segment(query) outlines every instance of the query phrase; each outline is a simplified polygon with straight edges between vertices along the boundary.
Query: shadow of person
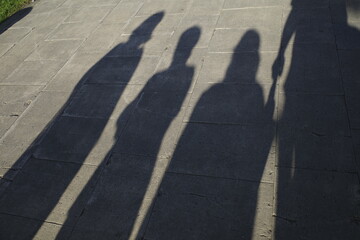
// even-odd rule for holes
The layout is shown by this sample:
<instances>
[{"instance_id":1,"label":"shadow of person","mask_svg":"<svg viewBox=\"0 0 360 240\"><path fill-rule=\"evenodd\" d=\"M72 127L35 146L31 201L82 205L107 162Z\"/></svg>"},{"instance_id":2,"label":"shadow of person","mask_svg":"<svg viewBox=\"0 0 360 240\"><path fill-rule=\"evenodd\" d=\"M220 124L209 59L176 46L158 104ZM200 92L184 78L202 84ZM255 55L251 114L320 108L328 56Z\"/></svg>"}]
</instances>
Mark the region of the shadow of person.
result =
<instances>
[{"instance_id":1,"label":"shadow of person","mask_svg":"<svg viewBox=\"0 0 360 240\"><path fill-rule=\"evenodd\" d=\"M137 97L128 106L117 120L116 144L109 152L110 158L106 165L104 170L99 179L94 191L73 231L71 239L135 239L142 234L156 190L156 182L160 176L155 167L162 164L166 157L168 149L163 149L164 145L173 146L175 142L172 134L179 124L179 116L194 76L194 67L186 64L200 36L200 28L192 27L184 32L180 38L171 63L168 69L158 73L149 79ZM168 131L171 136L165 136ZM74 203L75 212L77 207ZM132 116L127 120L128 115ZM127 122L124 129L124 122ZM77 200L81 202L82 198Z\"/></svg>"},{"instance_id":2,"label":"shadow of person","mask_svg":"<svg viewBox=\"0 0 360 240\"><path fill-rule=\"evenodd\" d=\"M0 35L6 31L9 28L22 19L26 16L32 11L32 7L27 7L25 8L20 10L2 22L0 24Z\"/></svg>"},{"instance_id":3,"label":"shadow of person","mask_svg":"<svg viewBox=\"0 0 360 240\"><path fill-rule=\"evenodd\" d=\"M119 44L87 71L78 83L68 100L49 125L47 130L43 131L26 152L14 165L11 173L5 174L4 179L12 179L11 175L16 169L18 173L12 182L6 189L0 200L0 212L8 214L38 220L28 222L22 226L20 219L5 219L0 225L0 239L15 239L21 226L21 237L28 239L34 238L43 225L45 229L49 227L43 221L54 222L60 224L65 221L66 229L74 224L81 213L85 201L91 192L91 187L85 189L79 197L80 187L86 183L86 177L93 171L96 176L101 170L104 157L96 151L100 137L103 133L126 86L132 78L141 60L145 42L150 40L153 31L163 18L164 13L160 12L147 18L132 34L127 42ZM127 49L134 54L126 57L120 56L114 57L114 52L118 53L118 49ZM76 197L83 199L72 206L71 212L67 213L66 208L69 208ZM142 26L146 24L146 30Z\"/></svg>"},{"instance_id":4,"label":"shadow of person","mask_svg":"<svg viewBox=\"0 0 360 240\"><path fill-rule=\"evenodd\" d=\"M168 170L161 185L145 236L149 239L252 239L252 235L264 234L269 235L269 229L265 228L254 230L255 218L257 208L263 209L270 208L263 199L259 200L257 195L263 193L265 189L270 190L272 185L259 183L263 180L269 181L271 177L270 168L266 169L268 157L274 135L274 127L272 116L274 109L274 100L275 82L272 87L264 86L264 91L268 96L267 102L262 89L255 77L259 63L260 56L258 51L260 40L259 34L253 30L248 30L234 50L230 64L222 82L214 84L198 82L192 96L189 106L194 106L192 111L186 117L190 116L187 124L183 124L183 129ZM255 52L238 52L246 46L255 46ZM271 214L260 213L259 218L263 221L271 220ZM238 75L245 69L244 75Z\"/></svg>"},{"instance_id":5,"label":"shadow of person","mask_svg":"<svg viewBox=\"0 0 360 240\"><path fill-rule=\"evenodd\" d=\"M358 196L353 189L358 188L359 183L356 175L351 173L356 172L352 147L347 112L355 106L343 97L348 98L345 79L343 73L345 68L354 72L354 65L343 65L342 58L349 53L339 50L359 44L359 31L347 26L346 19L345 1L330 1L330 9L328 1L306 1L307 7L302 0L293 0L291 10L286 20L281 38L281 42L277 58L273 66L273 78L279 78L283 89L279 94L280 104L279 111L277 149L278 162L277 175L277 191L275 197L276 211L274 239L360 239L360 230L357 219L359 210L357 202ZM352 54L351 58L359 60L359 56ZM350 34L339 34L343 31Z\"/></svg>"}]
</instances>

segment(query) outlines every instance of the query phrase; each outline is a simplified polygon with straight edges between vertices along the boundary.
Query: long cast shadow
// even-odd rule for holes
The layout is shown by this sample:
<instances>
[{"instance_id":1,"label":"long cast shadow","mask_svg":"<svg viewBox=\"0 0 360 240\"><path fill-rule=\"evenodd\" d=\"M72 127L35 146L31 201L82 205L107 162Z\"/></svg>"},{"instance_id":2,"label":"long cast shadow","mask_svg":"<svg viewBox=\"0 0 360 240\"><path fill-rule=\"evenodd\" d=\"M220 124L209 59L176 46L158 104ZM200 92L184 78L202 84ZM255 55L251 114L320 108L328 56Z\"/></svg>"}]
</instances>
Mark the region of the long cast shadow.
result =
<instances>
[{"instance_id":1,"label":"long cast shadow","mask_svg":"<svg viewBox=\"0 0 360 240\"><path fill-rule=\"evenodd\" d=\"M137 68L142 57L144 44L151 39L151 34L163 17L164 13L160 12L151 16L135 29L127 42L119 44L100 60L84 75L75 88L69 99L53 120L50 127L43 132L21 158L14 164L14 168L19 168L26 162L10 185L5 190L0 201L0 212L7 214L33 219L19 231L19 224L16 219L12 221L8 220L2 221L0 228L0 239L16 239L21 238L32 239L36 234L46 219L50 216L50 221L59 222L62 218L52 217L52 211L56 205L70 199L61 199L63 194L69 187L72 181L78 178L80 169L90 156L111 116L117 103L122 95L125 88ZM72 207L78 211L72 211L67 217L67 224L72 219L72 225L81 212L84 202L83 201ZM132 52L135 57L112 57L122 51ZM94 174L95 176L99 172L103 163L99 161L99 166ZM6 173L3 179L11 179L10 173ZM89 194L91 189L78 197L84 199L84 195Z\"/></svg>"},{"instance_id":2,"label":"long cast shadow","mask_svg":"<svg viewBox=\"0 0 360 240\"><path fill-rule=\"evenodd\" d=\"M200 30L197 26L185 31L180 38L171 63L168 69L158 73L149 79L137 97L128 106L117 120L117 142L109 152L111 157L99 179L91 199L87 204L71 235L71 239L135 239L143 233L152 202L152 199L145 199L146 192L156 183L149 183L154 174L156 163L160 161L163 156L160 145L169 140L164 137L170 126L179 114L193 80L194 72L194 66L187 65L188 59L200 36ZM124 119L128 118L129 112L132 112L124 130L123 128ZM74 202L74 208L69 211L77 211L78 202ZM57 237L61 240L61 232ZM142 209L145 202L146 208ZM77 201L82 202L81 197Z\"/></svg>"},{"instance_id":3,"label":"long cast shadow","mask_svg":"<svg viewBox=\"0 0 360 240\"><path fill-rule=\"evenodd\" d=\"M355 90L359 91L359 85L356 79L356 66L351 61L358 63L360 58L359 52L351 49L359 48L360 32L347 24L345 1L330 1L330 9L328 1L311 1L292 0L292 8L284 25L278 56L273 66L273 78L280 77L283 85L283 91L279 95L282 107L279 112L277 149L278 157L278 180L276 196L276 212L274 239L356 239L360 237L360 230L358 222L358 194L350 189L359 187L351 140L351 129L354 119L358 118L359 113L356 109L353 117L351 111L359 104L350 100ZM292 58L288 65L287 58ZM344 69L348 75L344 74Z\"/></svg>"},{"instance_id":4,"label":"long cast shadow","mask_svg":"<svg viewBox=\"0 0 360 240\"><path fill-rule=\"evenodd\" d=\"M198 82L192 96L198 96L200 90L207 89L199 98L193 106L188 122L184 126L181 136L174 153L167 173L162 183L145 237L151 239L252 239L255 218L260 188L274 135L274 124L273 120L275 83L267 89L268 97L264 96L262 88L256 80L256 74L260 59L259 49L260 37L256 31L252 30L246 32L234 50L231 62L222 82L214 84ZM238 53L248 45L254 46L254 52Z\"/></svg>"}]
</instances>

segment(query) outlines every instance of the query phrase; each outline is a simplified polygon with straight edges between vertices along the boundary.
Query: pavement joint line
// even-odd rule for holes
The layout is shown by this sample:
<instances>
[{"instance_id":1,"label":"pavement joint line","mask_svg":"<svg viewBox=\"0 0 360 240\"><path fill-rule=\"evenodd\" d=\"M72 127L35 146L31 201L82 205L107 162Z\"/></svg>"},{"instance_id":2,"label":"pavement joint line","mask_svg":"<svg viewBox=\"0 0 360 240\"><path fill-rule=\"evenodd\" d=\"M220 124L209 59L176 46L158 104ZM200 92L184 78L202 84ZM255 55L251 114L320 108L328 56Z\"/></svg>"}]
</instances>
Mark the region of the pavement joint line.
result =
<instances>
[{"instance_id":1,"label":"pavement joint line","mask_svg":"<svg viewBox=\"0 0 360 240\"><path fill-rule=\"evenodd\" d=\"M64 227L71 227L69 226L63 225L63 224L50 221L43 220L35 218L25 216L14 214L4 212L0 212L0 215L6 215L10 216L17 217L30 220L41 222L45 223L52 224Z\"/></svg>"},{"instance_id":2,"label":"pavement joint line","mask_svg":"<svg viewBox=\"0 0 360 240\"><path fill-rule=\"evenodd\" d=\"M85 162L81 163L74 161L68 161L55 159L47 158L42 158L33 156L33 154L29 157L36 160L37 160L49 162L53 162L66 163L71 164L84 166L97 167L101 166L101 164L95 164L87 163ZM16 170L23 172L27 172L22 169L18 169Z\"/></svg>"},{"instance_id":3,"label":"pavement joint line","mask_svg":"<svg viewBox=\"0 0 360 240\"><path fill-rule=\"evenodd\" d=\"M46 42L50 42L65 41L80 41L86 39L88 39L84 37L82 38L63 38L49 39L43 40Z\"/></svg>"},{"instance_id":4,"label":"pavement joint line","mask_svg":"<svg viewBox=\"0 0 360 240\"><path fill-rule=\"evenodd\" d=\"M240 126L255 126L253 127L260 126L270 126L274 124L270 123L241 123L223 122L216 122L198 121L186 121L186 120L182 122L185 123L196 124L213 125L217 125Z\"/></svg>"},{"instance_id":5,"label":"pavement joint line","mask_svg":"<svg viewBox=\"0 0 360 240\"><path fill-rule=\"evenodd\" d=\"M275 164L275 167L279 169L290 169L310 171L320 172L324 172L338 174L344 174L357 175L357 173L356 171L352 172L353 171L336 170L332 170L316 168L302 167L298 167L284 166L280 166L277 164Z\"/></svg>"},{"instance_id":6,"label":"pavement joint line","mask_svg":"<svg viewBox=\"0 0 360 240\"><path fill-rule=\"evenodd\" d=\"M240 83L235 81L233 82L228 81L230 82L200 82L197 84L206 85L211 85L209 84L218 85L231 85L248 86L259 86L257 85L264 86L272 86L272 83L268 82L270 83ZM277 86L279 86L278 84Z\"/></svg>"},{"instance_id":7,"label":"pavement joint line","mask_svg":"<svg viewBox=\"0 0 360 240\"><path fill-rule=\"evenodd\" d=\"M172 157L165 154L142 154L129 152L117 151L115 150L110 154L115 155L127 155L132 156L147 157L151 158L168 159ZM123 128L121 132L126 128L127 124L128 123L125 123ZM121 133L114 137L119 138L116 136L121 136L122 133ZM115 146L116 144L117 143L112 144Z\"/></svg>"},{"instance_id":8,"label":"pavement joint line","mask_svg":"<svg viewBox=\"0 0 360 240\"><path fill-rule=\"evenodd\" d=\"M318 92L314 92L298 91L286 91L286 94L289 95L306 95L323 96L342 96L340 97L346 96L342 93L334 93ZM285 91L279 91L279 93L285 93ZM283 82L282 80L281 82ZM282 83L281 85L283 85Z\"/></svg>"},{"instance_id":9,"label":"pavement joint line","mask_svg":"<svg viewBox=\"0 0 360 240\"><path fill-rule=\"evenodd\" d=\"M242 30L246 31L250 29L254 29L258 31L265 30L269 30L269 28L261 27L255 27L251 26L245 27L217 27L217 25L215 25L214 29L217 30ZM273 28L278 28L281 30L281 27L280 26L278 27L277 26Z\"/></svg>"},{"instance_id":10,"label":"pavement joint line","mask_svg":"<svg viewBox=\"0 0 360 240\"><path fill-rule=\"evenodd\" d=\"M172 157L166 156L161 156L161 155L159 156L143 154L134 153L124 152L117 151L113 151L111 157L122 155L130 156L147 157L156 157L158 159L169 159Z\"/></svg>"},{"instance_id":11,"label":"pavement joint line","mask_svg":"<svg viewBox=\"0 0 360 240\"><path fill-rule=\"evenodd\" d=\"M190 176L206 178L221 179L238 181L255 183L264 184L268 184L273 185L274 183L269 181L253 180L248 179L244 178L240 178L224 177L208 175L198 174L187 173L171 171L166 171L166 174L173 175L179 175Z\"/></svg>"},{"instance_id":12,"label":"pavement joint line","mask_svg":"<svg viewBox=\"0 0 360 240\"><path fill-rule=\"evenodd\" d=\"M261 6L245 7L230 8L226 8L219 10L224 12L227 11L234 11L241 10L258 9L264 9L275 8L273 9L277 8L281 9L283 6L281 5L277 5L279 6Z\"/></svg>"},{"instance_id":13,"label":"pavement joint line","mask_svg":"<svg viewBox=\"0 0 360 240\"><path fill-rule=\"evenodd\" d=\"M237 52L231 51L210 51L207 53L212 54L234 54L251 53L260 53L258 54L265 53L277 53L277 51L269 51L271 50L267 51L266 50L258 51L254 51L256 50L252 51L252 50L247 51L243 50L245 51L235 51Z\"/></svg>"},{"instance_id":14,"label":"pavement joint line","mask_svg":"<svg viewBox=\"0 0 360 240\"><path fill-rule=\"evenodd\" d=\"M0 86L35 86L35 87L39 86L40 87L45 85L28 84L11 84L1 83L0 81Z\"/></svg>"},{"instance_id":15,"label":"pavement joint line","mask_svg":"<svg viewBox=\"0 0 360 240\"><path fill-rule=\"evenodd\" d=\"M108 117L104 117L92 116L79 115L75 115L64 113L60 115L62 116L60 117L66 117L77 118L92 119L105 120L109 120L109 121L113 118Z\"/></svg>"}]
</instances>

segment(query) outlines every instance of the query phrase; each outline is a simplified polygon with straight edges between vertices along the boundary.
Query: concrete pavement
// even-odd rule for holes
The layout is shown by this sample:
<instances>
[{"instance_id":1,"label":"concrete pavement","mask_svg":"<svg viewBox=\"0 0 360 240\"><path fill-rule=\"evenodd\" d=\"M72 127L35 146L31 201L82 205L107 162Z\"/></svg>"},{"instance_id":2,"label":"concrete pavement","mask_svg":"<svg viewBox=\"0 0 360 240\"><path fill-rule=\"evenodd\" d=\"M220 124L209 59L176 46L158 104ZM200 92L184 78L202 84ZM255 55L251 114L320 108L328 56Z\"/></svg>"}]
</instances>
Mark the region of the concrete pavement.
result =
<instances>
[{"instance_id":1,"label":"concrete pavement","mask_svg":"<svg viewBox=\"0 0 360 240\"><path fill-rule=\"evenodd\" d=\"M251 0L40 0L0 25L0 239L343 239L360 239L360 186L359 181L360 145L360 4L355 0Z\"/></svg>"}]
</instances>

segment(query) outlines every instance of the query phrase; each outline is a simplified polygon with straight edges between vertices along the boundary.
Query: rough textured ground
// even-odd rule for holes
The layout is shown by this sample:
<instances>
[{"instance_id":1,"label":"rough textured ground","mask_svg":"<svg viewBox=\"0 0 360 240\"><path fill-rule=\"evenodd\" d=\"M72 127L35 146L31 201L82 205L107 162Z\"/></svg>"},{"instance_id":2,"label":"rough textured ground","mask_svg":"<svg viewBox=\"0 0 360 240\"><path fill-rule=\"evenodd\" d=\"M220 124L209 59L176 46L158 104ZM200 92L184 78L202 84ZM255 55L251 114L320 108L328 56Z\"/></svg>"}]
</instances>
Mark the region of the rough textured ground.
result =
<instances>
[{"instance_id":1,"label":"rough textured ground","mask_svg":"<svg viewBox=\"0 0 360 240\"><path fill-rule=\"evenodd\" d=\"M360 2L354 0L66 0L38 0L32 7L18 13L0 26L0 239L253 239L332 239L347 240L360 239L360 187L359 183L360 137Z\"/></svg>"}]
</instances>

